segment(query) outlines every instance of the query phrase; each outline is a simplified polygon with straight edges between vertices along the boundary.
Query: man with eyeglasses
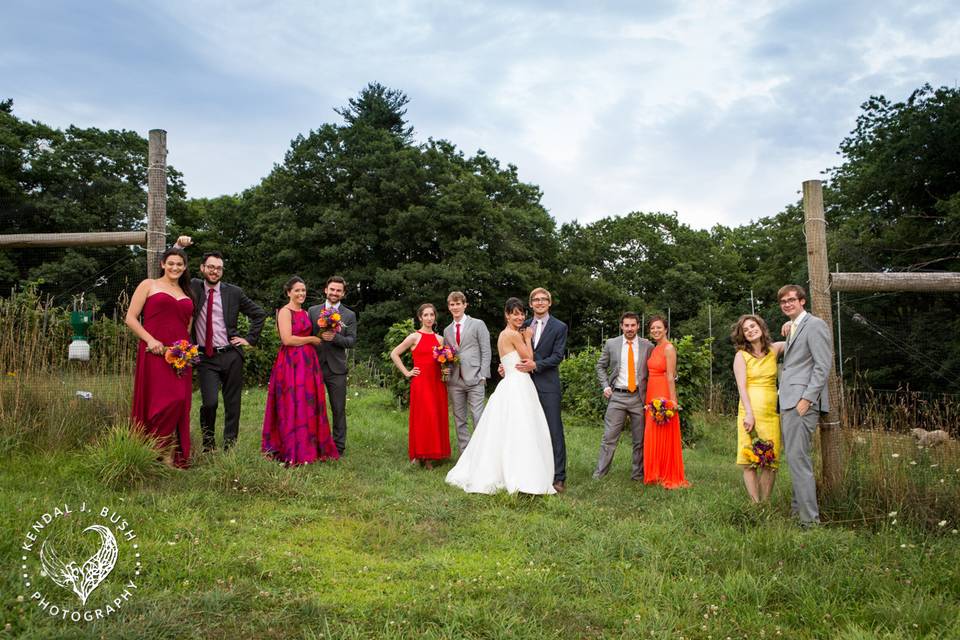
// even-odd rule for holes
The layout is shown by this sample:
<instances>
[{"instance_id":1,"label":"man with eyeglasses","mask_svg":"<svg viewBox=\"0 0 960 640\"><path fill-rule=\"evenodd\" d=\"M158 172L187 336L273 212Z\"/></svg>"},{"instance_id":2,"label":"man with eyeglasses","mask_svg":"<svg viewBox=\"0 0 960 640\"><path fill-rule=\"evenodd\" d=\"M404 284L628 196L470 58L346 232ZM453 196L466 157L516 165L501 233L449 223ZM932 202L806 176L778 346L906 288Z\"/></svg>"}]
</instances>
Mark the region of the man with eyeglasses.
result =
<instances>
[{"instance_id":1,"label":"man with eyeglasses","mask_svg":"<svg viewBox=\"0 0 960 640\"><path fill-rule=\"evenodd\" d=\"M200 267L203 278L193 278L191 284L198 307L195 311L193 326L193 338L200 350L200 362L196 368L201 394L200 421L204 452L216 450L215 427L219 394L222 388L225 412L223 448L228 449L235 444L238 437L243 381L243 347L257 344L266 316L265 311L244 294L240 287L223 282L224 262L221 252L214 251L203 254ZM240 337L237 325L239 313L243 313L249 320L249 329L245 337ZM190 236L180 236L175 246L185 248L193 245Z\"/></svg>"},{"instance_id":2,"label":"man with eyeglasses","mask_svg":"<svg viewBox=\"0 0 960 640\"><path fill-rule=\"evenodd\" d=\"M806 291L798 285L787 285L779 289L778 298L782 312L789 318L790 326L783 357L778 390L784 448L790 469L793 490L792 511L799 519L801 527L808 528L820 524L811 454L812 438L817 426L820 414L829 412L827 381L832 362L832 336L825 322L805 311Z\"/></svg>"},{"instance_id":3,"label":"man with eyeglasses","mask_svg":"<svg viewBox=\"0 0 960 640\"><path fill-rule=\"evenodd\" d=\"M566 324L548 313L552 303L552 297L549 291L543 288L536 288L530 293L529 302L535 316L526 324L526 331L531 337L534 358L530 360L522 360L516 366L517 370L529 372L534 383L547 421L552 443L554 459L554 488L559 494L565 491L565 475L566 457L565 440L561 412L561 403L562 391L558 368L564 358L568 331Z\"/></svg>"}]
</instances>

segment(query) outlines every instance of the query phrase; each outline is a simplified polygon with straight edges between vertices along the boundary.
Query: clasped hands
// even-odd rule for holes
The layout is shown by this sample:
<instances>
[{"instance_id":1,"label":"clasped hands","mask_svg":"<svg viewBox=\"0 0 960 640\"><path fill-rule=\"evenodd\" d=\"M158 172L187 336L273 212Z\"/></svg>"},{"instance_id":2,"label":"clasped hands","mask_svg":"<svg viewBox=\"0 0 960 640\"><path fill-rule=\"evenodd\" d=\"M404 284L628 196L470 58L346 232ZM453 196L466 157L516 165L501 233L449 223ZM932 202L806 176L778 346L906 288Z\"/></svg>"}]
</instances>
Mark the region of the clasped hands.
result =
<instances>
[{"instance_id":1,"label":"clasped hands","mask_svg":"<svg viewBox=\"0 0 960 640\"><path fill-rule=\"evenodd\" d=\"M515 368L520 371L529 373L536 370L537 366L535 360L531 359L524 359L515 365ZM506 374L502 362L498 367L498 374L502 377Z\"/></svg>"}]
</instances>

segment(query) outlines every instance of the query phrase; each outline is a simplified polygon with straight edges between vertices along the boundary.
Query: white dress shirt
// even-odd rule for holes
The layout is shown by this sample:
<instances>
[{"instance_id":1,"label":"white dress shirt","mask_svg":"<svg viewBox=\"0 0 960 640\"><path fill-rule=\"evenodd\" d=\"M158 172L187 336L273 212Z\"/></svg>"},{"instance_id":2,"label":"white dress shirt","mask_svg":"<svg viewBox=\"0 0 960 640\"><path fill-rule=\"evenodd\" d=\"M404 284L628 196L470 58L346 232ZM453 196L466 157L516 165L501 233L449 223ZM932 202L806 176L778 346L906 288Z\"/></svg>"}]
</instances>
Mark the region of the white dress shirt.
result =
<instances>
[{"instance_id":1,"label":"white dress shirt","mask_svg":"<svg viewBox=\"0 0 960 640\"><path fill-rule=\"evenodd\" d=\"M619 370L614 385L617 389L628 389L628 349L627 351L628 344L632 344L634 356L635 372L635 381L638 382L639 356L638 348L639 344L639 339L635 336L633 340L629 341L624 338L621 349Z\"/></svg>"}]
</instances>

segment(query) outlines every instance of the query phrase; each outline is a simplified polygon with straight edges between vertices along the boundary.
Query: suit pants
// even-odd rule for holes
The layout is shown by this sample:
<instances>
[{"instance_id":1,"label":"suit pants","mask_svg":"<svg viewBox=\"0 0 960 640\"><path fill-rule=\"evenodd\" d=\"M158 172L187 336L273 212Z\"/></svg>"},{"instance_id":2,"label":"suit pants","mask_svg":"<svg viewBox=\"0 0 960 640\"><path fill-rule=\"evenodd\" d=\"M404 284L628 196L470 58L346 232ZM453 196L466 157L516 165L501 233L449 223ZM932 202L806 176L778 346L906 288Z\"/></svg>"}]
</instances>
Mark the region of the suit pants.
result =
<instances>
[{"instance_id":1,"label":"suit pants","mask_svg":"<svg viewBox=\"0 0 960 640\"><path fill-rule=\"evenodd\" d=\"M598 463L593 478L600 478L608 473L622 432L624 428L625 419L629 416L632 439L632 463L631 480L643 480L643 446L645 422L645 413L643 395L639 390L633 393L626 393L614 391L609 400L604 419L604 431L601 441Z\"/></svg>"},{"instance_id":2,"label":"suit pants","mask_svg":"<svg viewBox=\"0 0 960 640\"><path fill-rule=\"evenodd\" d=\"M332 419L332 434L334 442L340 455L344 454L347 430L346 415L347 381L347 374L333 373L326 364L322 362L321 367L329 405L331 409Z\"/></svg>"},{"instance_id":3,"label":"suit pants","mask_svg":"<svg viewBox=\"0 0 960 640\"><path fill-rule=\"evenodd\" d=\"M816 407L811 406L805 415L800 416L794 407L781 412L781 427L783 442L792 483L792 512L798 516L801 523L819 522L819 515L816 492L816 485L811 455L812 437L816 430L820 414Z\"/></svg>"},{"instance_id":4,"label":"suit pants","mask_svg":"<svg viewBox=\"0 0 960 640\"><path fill-rule=\"evenodd\" d=\"M228 348L209 357L201 354L201 361L196 367L201 395L200 422L204 449L212 449L216 447L215 430L219 394L222 388L225 413L223 437L223 446L226 450L235 444L238 437L243 379L243 357L236 348Z\"/></svg>"},{"instance_id":5,"label":"suit pants","mask_svg":"<svg viewBox=\"0 0 960 640\"><path fill-rule=\"evenodd\" d=\"M474 430L479 422L484 408L485 390L484 379L473 385L467 385L459 380L451 380L447 387L448 393L452 406L459 450L462 454L469 442L471 434L468 427L468 407L472 417Z\"/></svg>"},{"instance_id":6,"label":"suit pants","mask_svg":"<svg viewBox=\"0 0 960 640\"><path fill-rule=\"evenodd\" d=\"M547 421L552 443L554 462L554 482L565 481L566 454L564 433L561 412L561 393L537 392Z\"/></svg>"}]
</instances>

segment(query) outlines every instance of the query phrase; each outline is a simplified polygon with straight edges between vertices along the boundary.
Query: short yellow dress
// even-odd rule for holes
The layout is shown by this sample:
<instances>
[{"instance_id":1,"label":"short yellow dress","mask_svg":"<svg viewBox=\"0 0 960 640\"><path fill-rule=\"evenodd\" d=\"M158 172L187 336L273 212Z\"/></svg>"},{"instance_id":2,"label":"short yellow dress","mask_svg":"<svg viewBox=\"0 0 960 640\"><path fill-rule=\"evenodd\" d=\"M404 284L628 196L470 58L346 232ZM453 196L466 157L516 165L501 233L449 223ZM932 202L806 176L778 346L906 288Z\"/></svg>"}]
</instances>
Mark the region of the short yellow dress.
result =
<instances>
[{"instance_id":1,"label":"short yellow dress","mask_svg":"<svg viewBox=\"0 0 960 640\"><path fill-rule=\"evenodd\" d=\"M755 420L754 433L764 440L772 440L777 461L781 462L781 430L780 419L777 409L777 354L772 348L764 357L758 358L745 351L741 351L746 365L746 385ZM737 427L738 437L737 464L746 465L750 462L744 454L743 449L750 446L753 436L744 430L743 423L745 416L745 409L741 400L739 404Z\"/></svg>"}]
</instances>

